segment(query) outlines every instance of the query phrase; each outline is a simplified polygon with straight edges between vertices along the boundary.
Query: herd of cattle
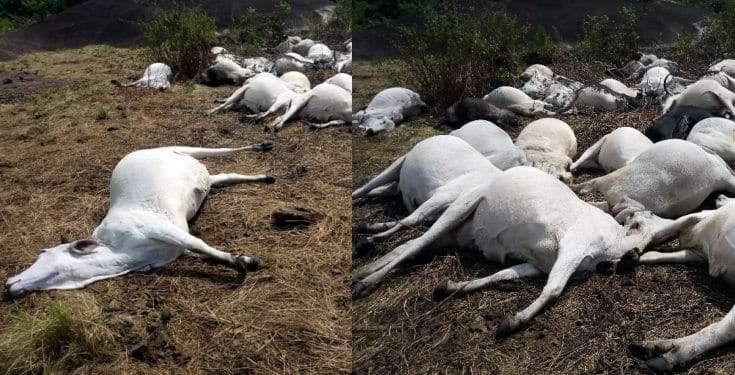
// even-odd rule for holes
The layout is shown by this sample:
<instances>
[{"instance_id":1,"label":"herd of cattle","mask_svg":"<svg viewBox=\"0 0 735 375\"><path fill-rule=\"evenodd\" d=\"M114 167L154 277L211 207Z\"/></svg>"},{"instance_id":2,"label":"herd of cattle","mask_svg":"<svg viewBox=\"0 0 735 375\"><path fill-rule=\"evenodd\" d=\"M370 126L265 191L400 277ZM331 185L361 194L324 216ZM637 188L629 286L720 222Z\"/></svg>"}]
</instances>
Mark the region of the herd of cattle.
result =
<instances>
[{"instance_id":1,"label":"herd of cattle","mask_svg":"<svg viewBox=\"0 0 735 375\"><path fill-rule=\"evenodd\" d=\"M350 40L343 43L344 51L334 51L325 44L308 39L292 36L275 48L281 53L274 58L258 57L241 57L230 53L222 47L214 47L210 50L215 60L201 75L201 82L207 85L214 86L228 84L241 86L229 97L221 101L223 103L207 112L211 114L223 110L235 110L247 112L246 116L259 119L275 113L283 113L266 127L277 132L290 119L300 119L317 122L310 126L317 128L349 124L352 120L352 44ZM122 86L130 86L154 88L162 90L168 89L173 75L170 67L162 63L154 63L147 68L139 80L126 84L115 83ZM336 75L313 87L304 72L315 70L334 70Z\"/></svg>"},{"instance_id":2,"label":"herd of cattle","mask_svg":"<svg viewBox=\"0 0 735 375\"><path fill-rule=\"evenodd\" d=\"M520 330L560 295L571 276L578 273L628 271L638 264L673 263L708 263L710 275L735 286L735 204L735 200L719 195L716 210L696 211L712 193L735 193L735 122L728 119L735 114L735 60L725 60L710 67L698 81L678 77L678 64L649 54L621 69L635 85L630 87L612 78L589 86L556 74L544 65L531 65L521 76L526 80L520 89L508 86L497 87L483 98L465 98L448 108L442 123L456 130L421 141L372 180L353 192L353 199L400 196L410 214L403 220L359 225L358 230L371 234L355 246L358 253L367 251L399 231L425 221L433 223L426 232L352 272L354 298L369 295L392 270L419 253L436 246L455 246L480 252L492 262L517 264L484 278L462 282L448 281L436 287L434 297L438 299L479 290L499 281L548 275L547 281L539 297L525 309L505 319L496 330L501 337ZM631 352L659 371L686 365L699 355L735 340L735 307L722 320L683 338L639 342L630 346ZM660 104L662 114L643 132L623 126L599 139L576 160L577 141L573 130L561 119L548 117L586 111L626 111L646 103ZM366 109L357 113L353 122L369 135L392 129L398 122L420 113L425 105L417 94L405 88L390 88L377 94ZM518 124L518 116L541 116L522 129L515 142L502 128ZM606 175L573 185L573 175L582 168L604 169ZM678 238L682 250L667 252L651 251L652 246ZM601 193L605 202L585 202L576 194Z\"/></svg>"},{"instance_id":3,"label":"herd of cattle","mask_svg":"<svg viewBox=\"0 0 735 375\"><path fill-rule=\"evenodd\" d=\"M211 188L251 182L274 183L276 179L267 175L244 175L233 173L211 175L198 158L223 156L243 151L270 152L272 143L261 143L239 148L203 148L176 146L134 151L120 159L111 176L110 209L88 239L63 244L42 251L34 264L19 274L8 279L6 285L10 295L17 296L40 290L81 288L93 282L138 271L146 271L165 266L184 254L212 260L231 267L242 273L258 269L260 262L256 256L235 255L214 248L189 233L188 221L196 214ZM229 98L209 113L224 109L238 109L260 118L273 113L283 112L270 127L277 129L291 118L319 121L315 126L322 127L351 121L351 75L344 72L351 72L351 42L344 43L346 53L334 52L325 45L306 39L291 37L280 48L288 48L287 52L270 63L264 58L243 59L230 54L221 47L213 47L214 63L202 73L202 81L207 84L244 84ZM116 85L141 87L165 90L171 87L172 69L162 62L149 65L139 80L125 85L113 80ZM314 69L333 69L336 75L313 87L304 72ZM296 51L305 51L308 57L301 57Z\"/></svg>"}]
</instances>

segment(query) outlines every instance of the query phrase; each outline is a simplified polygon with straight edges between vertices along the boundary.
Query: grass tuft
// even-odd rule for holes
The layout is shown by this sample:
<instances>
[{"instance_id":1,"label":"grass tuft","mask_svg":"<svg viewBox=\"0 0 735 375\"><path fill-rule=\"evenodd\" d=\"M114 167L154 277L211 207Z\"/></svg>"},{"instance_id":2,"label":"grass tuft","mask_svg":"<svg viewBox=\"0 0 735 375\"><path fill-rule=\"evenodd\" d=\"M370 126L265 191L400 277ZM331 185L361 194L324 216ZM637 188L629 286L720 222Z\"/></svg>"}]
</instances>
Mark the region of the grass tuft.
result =
<instances>
[{"instance_id":1,"label":"grass tuft","mask_svg":"<svg viewBox=\"0 0 735 375\"><path fill-rule=\"evenodd\" d=\"M43 312L35 314L22 310L8 327L0 332L0 372L7 374L23 374L52 369L60 370L67 369L80 364L84 361L105 359L114 350L113 341L116 335L106 327L104 318L98 305L92 297L83 297L68 301L51 301Z\"/></svg>"}]
</instances>

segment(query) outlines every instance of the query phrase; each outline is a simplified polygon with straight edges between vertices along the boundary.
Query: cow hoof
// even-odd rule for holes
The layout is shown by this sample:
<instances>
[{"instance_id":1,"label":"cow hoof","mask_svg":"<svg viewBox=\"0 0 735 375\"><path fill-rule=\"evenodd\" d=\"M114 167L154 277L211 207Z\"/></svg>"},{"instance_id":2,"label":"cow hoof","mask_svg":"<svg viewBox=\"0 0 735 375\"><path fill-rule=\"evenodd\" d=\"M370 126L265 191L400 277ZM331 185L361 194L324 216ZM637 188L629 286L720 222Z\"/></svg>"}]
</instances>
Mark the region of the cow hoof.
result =
<instances>
[{"instance_id":1,"label":"cow hoof","mask_svg":"<svg viewBox=\"0 0 735 375\"><path fill-rule=\"evenodd\" d=\"M356 254L361 255L370 253L374 251L376 247L374 241L368 238L361 240L355 245L354 252Z\"/></svg>"},{"instance_id":2,"label":"cow hoof","mask_svg":"<svg viewBox=\"0 0 735 375\"><path fill-rule=\"evenodd\" d=\"M641 359L649 359L657 354L655 350L650 346L643 343L633 343L628 345L628 350L633 357Z\"/></svg>"},{"instance_id":3,"label":"cow hoof","mask_svg":"<svg viewBox=\"0 0 735 375\"><path fill-rule=\"evenodd\" d=\"M275 178L272 176L266 176L266 177L263 182L267 184L271 184L275 183Z\"/></svg>"},{"instance_id":4,"label":"cow hoof","mask_svg":"<svg viewBox=\"0 0 735 375\"><path fill-rule=\"evenodd\" d=\"M309 127L310 130L314 131L318 129L318 127L314 124L310 124Z\"/></svg>"},{"instance_id":5,"label":"cow hoof","mask_svg":"<svg viewBox=\"0 0 735 375\"><path fill-rule=\"evenodd\" d=\"M259 150L264 152L271 151L273 148L273 143L271 142L264 142L259 145Z\"/></svg>"},{"instance_id":6,"label":"cow hoof","mask_svg":"<svg viewBox=\"0 0 735 375\"><path fill-rule=\"evenodd\" d=\"M501 323L496 330L495 335L496 338L503 338L507 337L523 328L523 322L515 316L511 316L504 319Z\"/></svg>"},{"instance_id":7,"label":"cow hoof","mask_svg":"<svg viewBox=\"0 0 735 375\"><path fill-rule=\"evenodd\" d=\"M363 224L358 225L355 229L358 233L370 233L372 232L370 229L368 224L363 223Z\"/></svg>"},{"instance_id":8,"label":"cow hoof","mask_svg":"<svg viewBox=\"0 0 735 375\"><path fill-rule=\"evenodd\" d=\"M435 302L439 302L444 300L451 296L452 292L449 289L449 282L448 280L441 283L435 287L432 294L432 298Z\"/></svg>"},{"instance_id":9,"label":"cow hoof","mask_svg":"<svg viewBox=\"0 0 735 375\"><path fill-rule=\"evenodd\" d=\"M366 134L367 137L371 137L375 135L377 133L372 129L367 129Z\"/></svg>"},{"instance_id":10,"label":"cow hoof","mask_svg":"<svg viewBox=\"0 0 735 375\"><path fill-rule=\"evenodd\" d=\"M366 283L365 283L361 281L357 281L359 282L354 282L352 285L352 298L354 299L358 299L363 298L369 295L371 290Z\"/></svg>"},{"instance_id":11,"label":"cow hoof","mask_svg":"<svg viewBox=\"0 0 735 375\"><path fill-rule=\"evenodd\" d=\"M259 258L255 256L248 257L240 256L235 257L235 267L238 271L244 275L248 272L257 271L260 267L261 262Z\"/></svg>"}]
</instances>

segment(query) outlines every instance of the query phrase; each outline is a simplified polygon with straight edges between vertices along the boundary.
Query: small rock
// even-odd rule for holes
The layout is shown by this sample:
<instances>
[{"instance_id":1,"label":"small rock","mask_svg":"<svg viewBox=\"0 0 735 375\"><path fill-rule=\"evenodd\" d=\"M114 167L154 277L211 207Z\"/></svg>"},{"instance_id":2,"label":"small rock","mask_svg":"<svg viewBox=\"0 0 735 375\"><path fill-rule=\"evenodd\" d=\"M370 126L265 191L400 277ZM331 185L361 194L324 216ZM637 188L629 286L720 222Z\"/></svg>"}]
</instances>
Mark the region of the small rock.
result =
<instances>
[{"instance_id":1,"label":"small rock","mask_svg":"<svg viewBox=\"0 0 735 375\"><path fill-rule=\"evenodd\" d=\"M2 84L9 84L13 83L13 80L9 78L5 78L2 82Z\"/></svg>"}]
</instances>

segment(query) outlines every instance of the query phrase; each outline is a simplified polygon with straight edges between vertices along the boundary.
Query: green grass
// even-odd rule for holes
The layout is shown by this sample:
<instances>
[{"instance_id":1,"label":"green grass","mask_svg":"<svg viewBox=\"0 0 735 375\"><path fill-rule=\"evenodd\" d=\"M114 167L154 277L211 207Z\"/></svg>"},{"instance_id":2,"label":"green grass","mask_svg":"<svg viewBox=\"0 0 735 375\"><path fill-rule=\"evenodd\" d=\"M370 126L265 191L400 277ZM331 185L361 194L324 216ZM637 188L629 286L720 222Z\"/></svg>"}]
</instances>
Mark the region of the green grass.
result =
<instances>
[{"instance_id":1,"label":"green grass","mask_svg":"<svg viewBox=\"0 0 735 375\"><path fill-rule=\"evenodd\" d=\"M104 359L114 349L112 345L114 334L105 325L104 319L99 308L92 298L79 298L72 301L51 301L44 311L35 314L21 310L11 324L0 332L0 373L9 374L22 374L53 370L61 371L83 361Z\"/></svg>"}]
</instances>

